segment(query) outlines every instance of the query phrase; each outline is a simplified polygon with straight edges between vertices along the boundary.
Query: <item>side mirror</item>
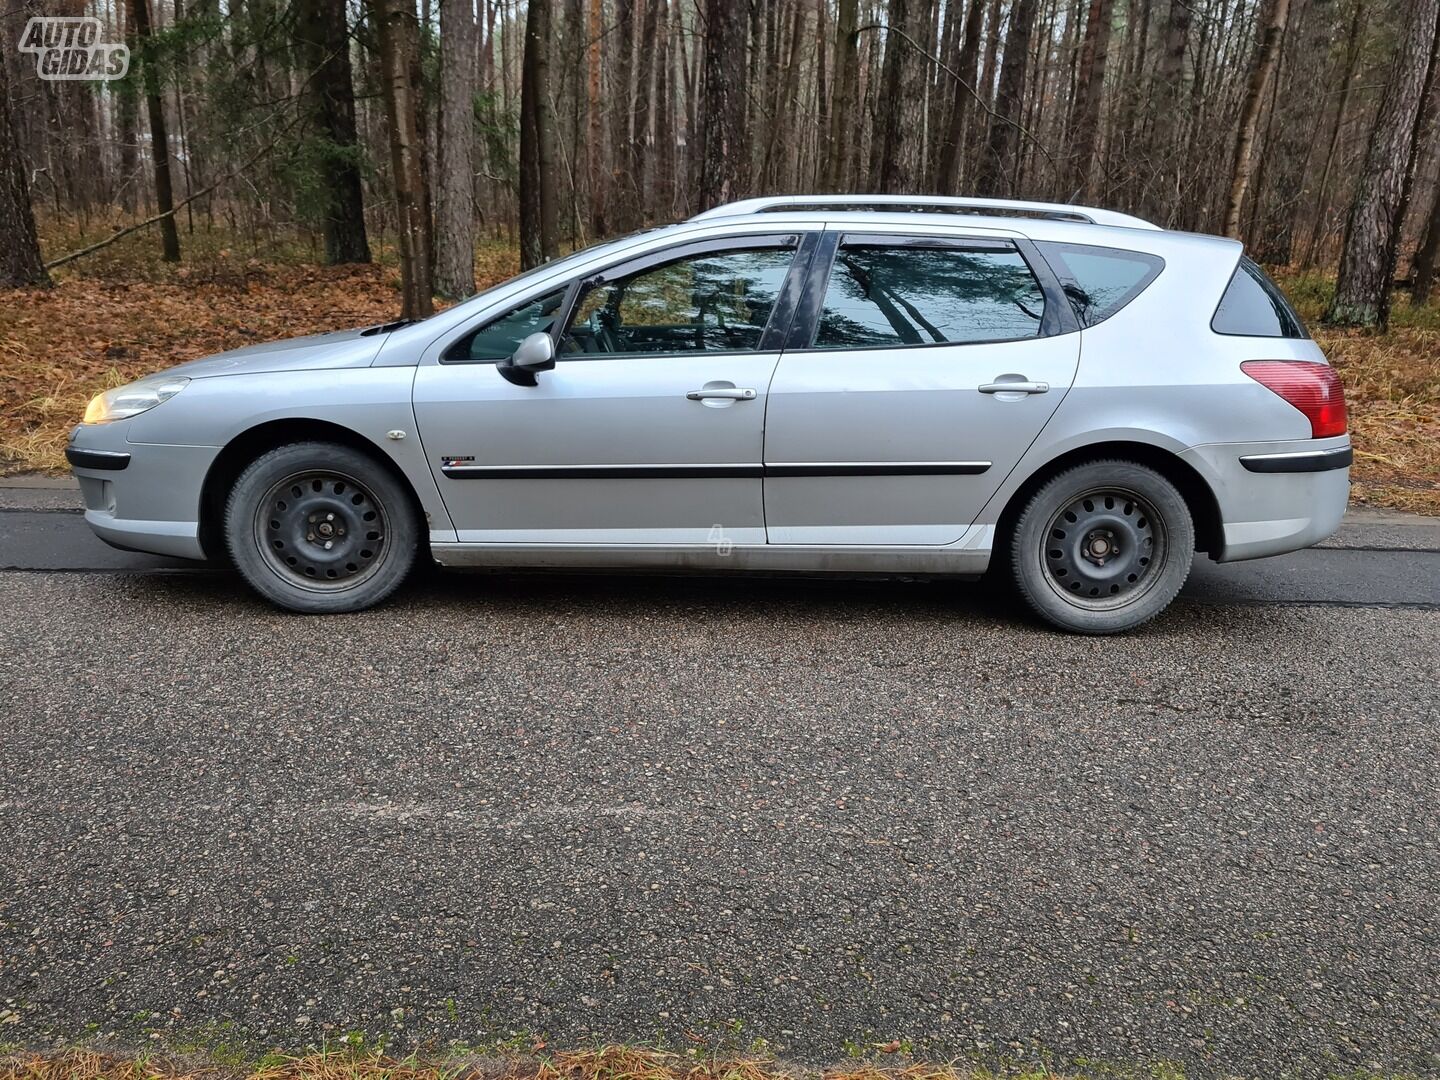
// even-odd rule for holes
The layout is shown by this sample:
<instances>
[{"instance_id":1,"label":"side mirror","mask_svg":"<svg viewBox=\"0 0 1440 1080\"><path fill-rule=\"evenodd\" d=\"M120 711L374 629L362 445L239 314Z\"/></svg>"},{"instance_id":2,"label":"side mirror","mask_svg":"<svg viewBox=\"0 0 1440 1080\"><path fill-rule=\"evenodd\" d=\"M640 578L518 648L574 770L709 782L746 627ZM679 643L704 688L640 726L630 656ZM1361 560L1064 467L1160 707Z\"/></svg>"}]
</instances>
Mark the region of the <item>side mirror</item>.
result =
<instances>
[{"instance_id":1,"label":"side mirror","mask_svg":"<svg viewBox=\"0 0 1440 1080\"><path fill-rule=\"evenodd\" d=\"M496 368L503 377L516 385L527 386L537 386L536 372L553 369L555 365L555 353L553 340L547 332L537 332L526 337L511 356L499 362Z\"/></svg>"}]
</instances>

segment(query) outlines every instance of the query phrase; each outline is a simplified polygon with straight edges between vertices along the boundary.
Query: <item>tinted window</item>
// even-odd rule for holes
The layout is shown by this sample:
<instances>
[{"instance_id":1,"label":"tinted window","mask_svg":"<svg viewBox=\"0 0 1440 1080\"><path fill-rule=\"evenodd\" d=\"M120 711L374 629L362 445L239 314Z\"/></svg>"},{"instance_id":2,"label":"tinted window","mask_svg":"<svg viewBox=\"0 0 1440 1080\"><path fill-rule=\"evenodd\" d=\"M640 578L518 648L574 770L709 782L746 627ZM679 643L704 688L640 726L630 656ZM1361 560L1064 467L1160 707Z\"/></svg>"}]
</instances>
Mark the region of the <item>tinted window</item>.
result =
<instances>
[{"instance_id":1,"label":"tinted window","mask_svg":"<svg viewBox=\"0 0 1440 1080\"><path fill-rule=\"evenodd\" d=\"M852 349L1007 340L1038 335L1044 310L1044 294L1019 253L1013 250L973 250L940 247L932 248L841 245L832 267L813 345L817 349Z\"/></svg>"},{"instance_id":2,"label":"tinted window","mask_svg":"<svg viewBox=\"0 0 1440 1080\"><path fill-rule=\"evenodd\" d=\"M1243 256L1215 312L1211 325L1215 332L1223 334L1266 337L1307 338L1308 334L1299 318L1279 290L1258 265Z\"/></svg>"},{"instance_id":3,"label":"tinted window","mask_svg":"<svg viewBox=\"0 0 1440 1080\"><path fill-rule=\"evenodd\" d=\"M1036 245L1054 271L1082 327L1093 326L1117 312L1148 286L1165 266L1162 258L1145 253L1091 246L1042 242Z\"/></svg>"},{"instance_id":4,"label":"tinted window","mask_svg":"<svg viewBox=\"0 0 1440 1080\"><path fill-rule=\"evenodd\" d=\"M757 349L792 261L792 249L770 249L721 252L685 258L595 286L582 296L561 343L561 353L602 355L653 354L704 351L745 351Z\"/></svg>"},{"instance_id":5,"label":"tinted window","mask_svg":"<svg viewBox=\"0 0 1440 1080\"><path fill-rule=\"evenodd\" d=\"M545 296L529 300L520 306L492 320L466 338L460 340L447 351L444 358L447 362L489 360L497 360L510 356L524 338L534 333L550 331L563 303L566 289L562 288Z\"/></svg>"}]
</instances>

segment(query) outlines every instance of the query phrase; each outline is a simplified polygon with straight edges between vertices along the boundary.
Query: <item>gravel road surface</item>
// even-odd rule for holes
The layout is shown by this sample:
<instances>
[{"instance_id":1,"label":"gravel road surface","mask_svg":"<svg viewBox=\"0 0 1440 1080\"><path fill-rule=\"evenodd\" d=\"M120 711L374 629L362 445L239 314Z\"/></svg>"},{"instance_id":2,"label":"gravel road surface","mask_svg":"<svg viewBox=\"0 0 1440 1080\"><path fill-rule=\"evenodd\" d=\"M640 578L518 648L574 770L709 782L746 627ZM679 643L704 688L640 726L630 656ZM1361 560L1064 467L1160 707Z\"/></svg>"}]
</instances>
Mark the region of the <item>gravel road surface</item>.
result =
<instances>
[{"instance_id":1,"label":"gravel road surface","mask_svg":"<svg viewBox=\"0 0 1440 1080\"><path fill-rule=\"evenodd\" d=\"M803 1063L832 1063L854 1048L901 1038L922 1057L1183 1064L1191 1075L1320 1076L1368 1068L1440 1075L1440 526L1413 519L1357 520L1329 548L1250 567L1197 566L1197 581L1166 617L1128 638L1082 639L1042 631L972 586L433 574L384 609L335 620L281 615L249 597L226 572L177 573L94 548L77 515L15 497L1 517L0 666L0 1042L40 1046L95 1037L122 1044L304 1046L360 1029L402 1050L545 1037L553 1047L600 1039L751 1044Z\"/></svg>"}]
</instances>

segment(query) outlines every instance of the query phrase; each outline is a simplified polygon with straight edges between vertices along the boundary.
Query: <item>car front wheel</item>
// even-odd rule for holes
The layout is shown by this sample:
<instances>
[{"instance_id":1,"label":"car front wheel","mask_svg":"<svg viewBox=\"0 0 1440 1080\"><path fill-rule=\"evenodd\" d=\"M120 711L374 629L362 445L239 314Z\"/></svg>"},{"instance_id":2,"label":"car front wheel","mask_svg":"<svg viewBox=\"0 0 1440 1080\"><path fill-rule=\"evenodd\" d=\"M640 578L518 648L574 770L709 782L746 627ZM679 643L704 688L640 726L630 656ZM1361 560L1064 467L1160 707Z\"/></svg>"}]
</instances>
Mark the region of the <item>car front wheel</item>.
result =
<instances>
[{"instance_id":1,"label":"car front wheel","mask_svg":"<svg viewBox=\"0 0 1440 1080\"><path fill-rule=\"evenodd\" d=\"M1179 592L1188 575L1194 549L1194 526L1185 500L1172 483L1155 470L1133 462L1106 459L1073 467L1047 481L1029 500L1019 516L1012 538L1009 562L1016 587L1032 609L1051 624L1079 633L1108 634L1129 630L1160 614Z\"/></svg>"},{"instance_id":2,"label":"car front wheel","mask_svg":"<svg viewBox=\"0 0 1440 1080\"><path fill-rule=\"evenodd\" d=\"M413 566L419 540L419 522L408 493L390 471L367 454L347 446L319 441L283 445L259 457L244 470L231 490L225 513L225 537L234 565L257 592L280 607L303 613L337 613L361 610L382 601L403 582Z\"/></svg>"}]
</instances>

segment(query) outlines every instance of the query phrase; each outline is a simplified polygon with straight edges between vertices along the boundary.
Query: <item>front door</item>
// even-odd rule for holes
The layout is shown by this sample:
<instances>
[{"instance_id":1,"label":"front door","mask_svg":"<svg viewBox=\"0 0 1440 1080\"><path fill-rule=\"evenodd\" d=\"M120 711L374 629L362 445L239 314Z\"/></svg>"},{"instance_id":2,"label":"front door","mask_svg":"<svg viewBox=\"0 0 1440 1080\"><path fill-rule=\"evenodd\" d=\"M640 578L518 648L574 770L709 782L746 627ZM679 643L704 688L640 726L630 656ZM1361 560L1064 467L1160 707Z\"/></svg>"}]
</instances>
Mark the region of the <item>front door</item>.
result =
<instances>
[{"instance_id":1,"label":"front door","mask_svg":"<svg viewBox=\"0 0 1440 1080\"><path fill-rule=\"evenodd\" d=\"M764 543L762 452L767 389L778 360L782 320L788 323L789 307L778 305L799 240L793 234L700 242L644 257L544 295L536 295L447 348L444 361L419 368L413 396L417 423L443 497L461 542L588 544L695 544L722 536L732 543ZM494 363L531 332L548 331L558 340L556 367L539 375L535 386L514 385L501 376Z\"/></svg>"},{"instance_id":2,"label":"front door","mask_svg":"<svg viewBox=\"0 0 1440 1080\"><path fill-rule=\"evenodd\" d=\"M827 234L816 260L834 252L829 275L813 271L794 334L771 383L767 415L765 505L768 539L772 544L941 545L958 540L1043 428L1074 380L1081 340L1065 303L1035 275L1054 281L1028 245L1012 240L906 235L838 235Z\"/></svg>"}]
</instances>

